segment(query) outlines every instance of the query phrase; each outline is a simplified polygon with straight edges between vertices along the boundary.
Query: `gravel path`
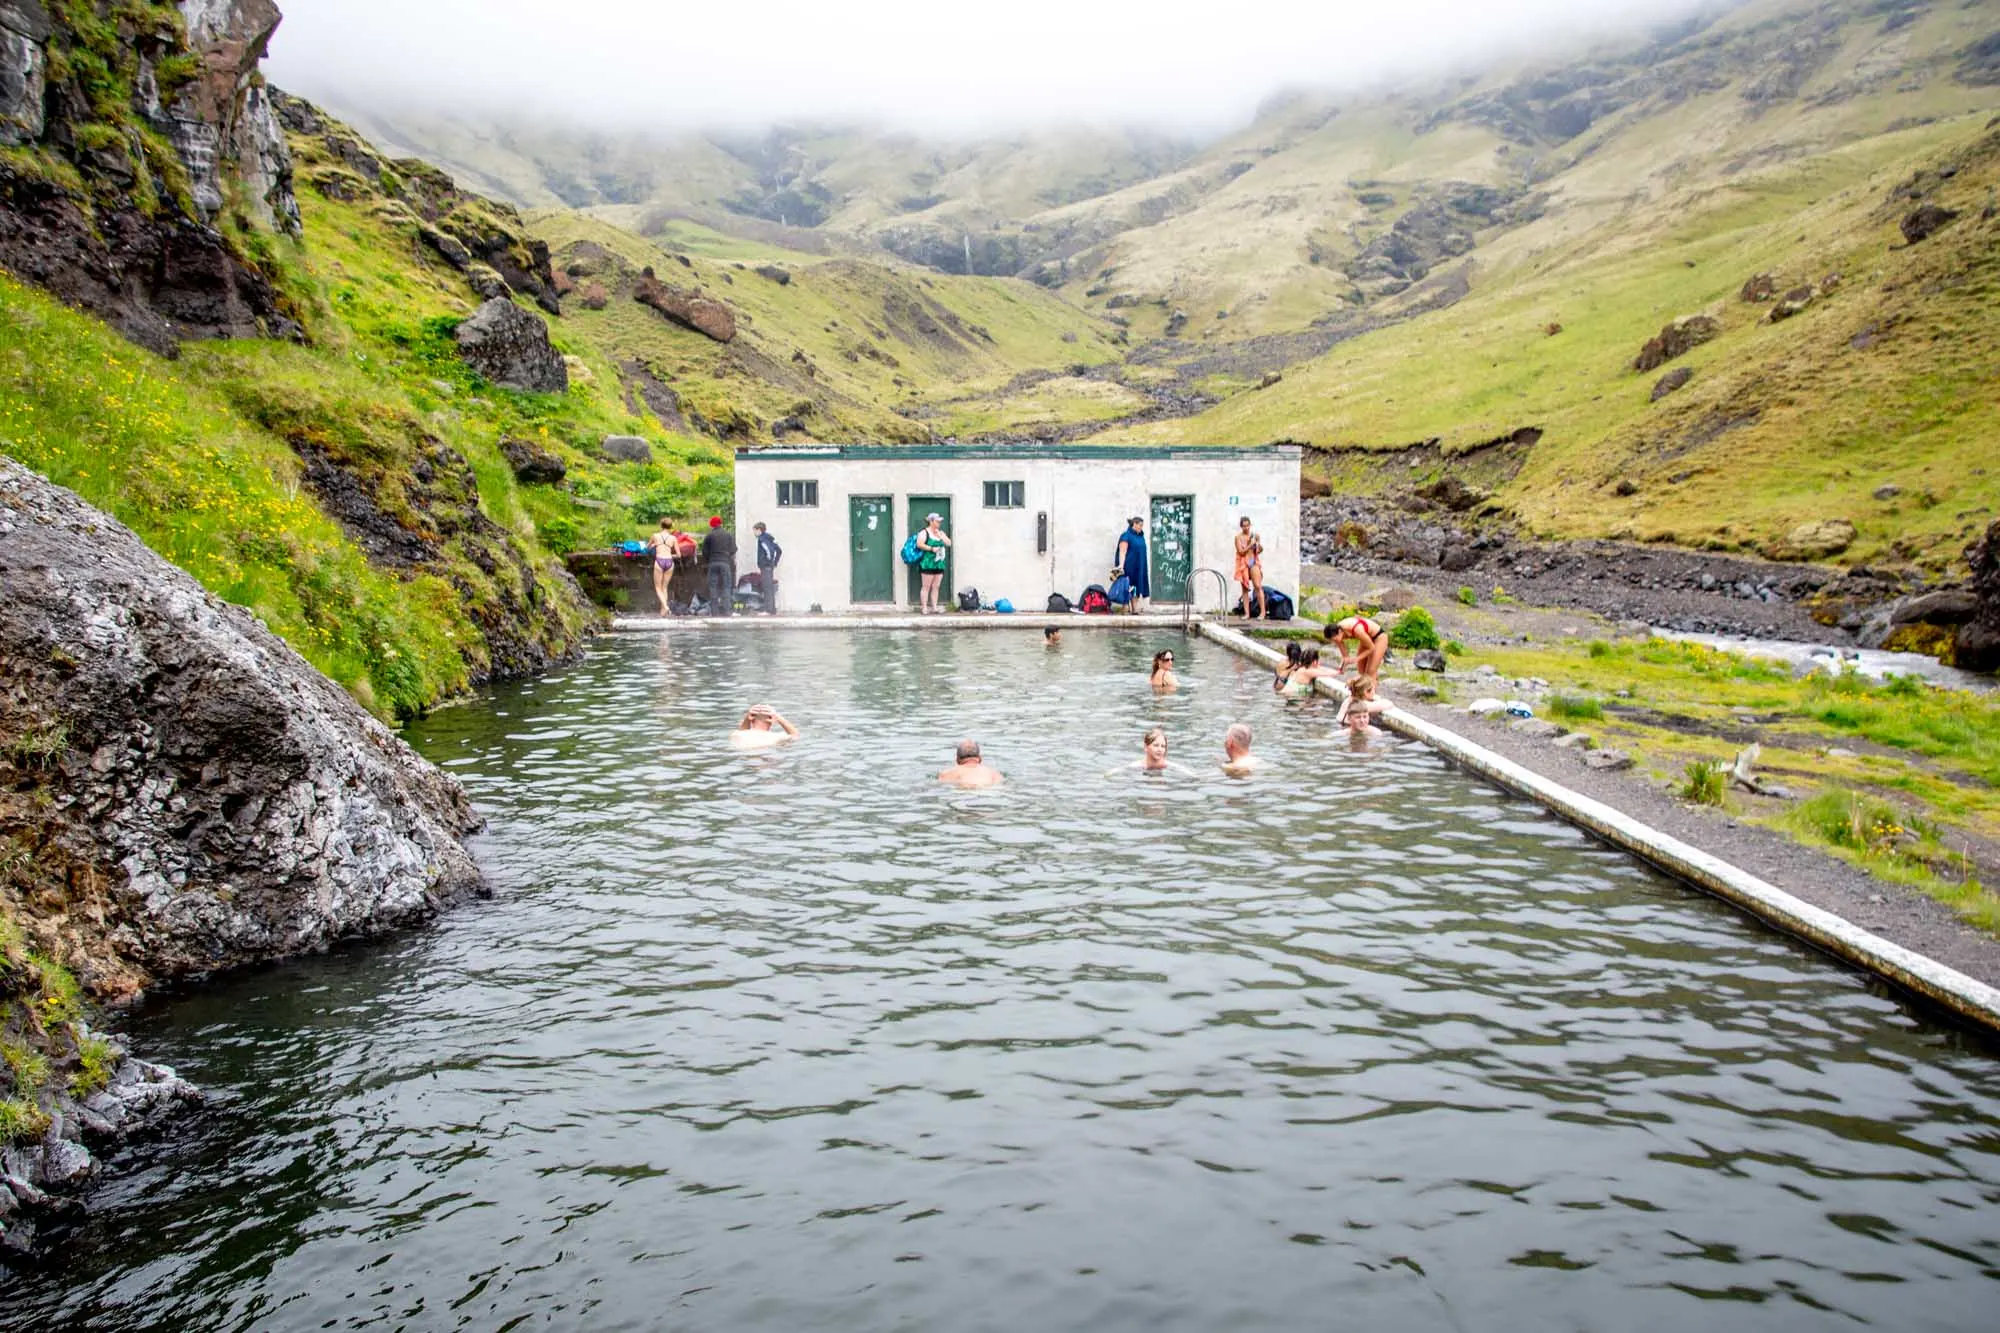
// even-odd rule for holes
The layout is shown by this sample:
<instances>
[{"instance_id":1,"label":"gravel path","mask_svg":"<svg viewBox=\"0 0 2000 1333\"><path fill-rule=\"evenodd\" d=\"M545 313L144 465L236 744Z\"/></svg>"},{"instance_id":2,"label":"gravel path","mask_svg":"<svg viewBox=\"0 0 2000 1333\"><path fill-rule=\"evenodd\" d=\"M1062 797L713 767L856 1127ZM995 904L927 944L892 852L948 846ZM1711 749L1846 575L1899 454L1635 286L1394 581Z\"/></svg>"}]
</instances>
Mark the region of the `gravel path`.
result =
<instances>
[{"instance_id":1,"label":"gravel path","mask_svg":"<svg viewBox=\"0 0 2000 1333\"><path fill-rule=\"evenodd\" d=\"M1730 862L1805 901L1988 984L2000 986L2000 940L1964 923L1948 908L1912 889L1882 880L1816 849L1801 845L1772 830L1741 822L1724 812L1688 806L1665 793L1637 771L1607 772L1586 768L1580 751L1562 749L1512 731L1505 723L1411 700L1390 681L1385 680L1399 707L1460 734L1541 775L1616 808L1694 846Z\"/></svg>"}]
</instances>

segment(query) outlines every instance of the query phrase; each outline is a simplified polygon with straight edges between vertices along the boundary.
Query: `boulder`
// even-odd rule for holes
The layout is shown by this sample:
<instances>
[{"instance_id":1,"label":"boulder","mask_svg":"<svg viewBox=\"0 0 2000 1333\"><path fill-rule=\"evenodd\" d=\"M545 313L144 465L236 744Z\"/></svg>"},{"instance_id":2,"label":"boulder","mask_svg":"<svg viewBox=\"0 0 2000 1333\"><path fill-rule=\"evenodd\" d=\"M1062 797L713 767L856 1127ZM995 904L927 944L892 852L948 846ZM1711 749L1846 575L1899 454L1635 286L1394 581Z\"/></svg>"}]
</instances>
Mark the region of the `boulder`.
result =
<instances>
[{"instance_id":1,"label":"boulder","mask_svg":"<svg viewBox=\"0 0 2000 1333\"><path fill-rule=\"evenodd\" d=\"M1332 487L1323 480L1301 474L1300 483L1300 495L1302 499L1324 498L1332 494Z\"/></svg>"},{"instance_id":2,"label":"boulder","mask_svg":"<svg viewBox=\"0 0 2000 1333\"><path fill-rule=\"evenodd\" d=\"M514 473L517 480L525 484L551 485L562 481L566 475L566 467L562 460L549 451L530 441L510 437L501 439L499 447Z\"/></svg>"},{"instance_id":3,"label":"boulder","mask_svg":"<svg viewBox=\"0 0 2000 1333\"><path fill-rule=\"evenodd\" d=\"M1872 498L1878 501L1890 501L1901 495L1902 491L1900 486L1892 483L1880 486L1872 492Z\"/></svg>"},{"instance_id":4,"label":"boulder","mask_svg":"<svg viewBox=\"0 0 2000 1333\"><path fill-rule=\"evenodd\" d=\"M1711 316L1698 314L1675 319L1664 326L1659 334L1644 345L1634 362L1634 368L1641 372L1650 371L1719 335L1721 331L1720 321Z\"/></svg>"},{"instance_id":5,"label":"boulder","mask_svg":"<svg viewBox=\"0 0 2000 1333\"><path fill-rule=\"evenodd\" d=\"M1691 380L1693 372L1690 368L1683 366L1669 371L1656 382L1651 391L1650 401L1656 402L1683 387Z\"/></svg>"},{"instance_id":6,"label":"boulder","mask_svg":"<svg viewBox=\"0 0 2000 1333\"><path fill-rule=\"evenodd\" d=\"M1836 518L1807 522L1792 529L1782 543L1782 558L1801 560L1826 559L1845 551L1856 538L1856 526L1846 519Z\"/></svg>"},{"instance_id":7,"label":"boulder","mask_svg":"<svg viewBox=\"0 0 2000 1333\"><path fill-rule=\"evenodd\" d=\"M1775 323L1788 319L1804 310L1811 304L1815 297L1815 291L1810 285L1791 288L1773 305L1766 317L1767 322Z\"/></svg>"},{"instance_id":8,"label":"boulder","mask_svg":"<svg viewBox=\"0 0 2000 1333\"><path fill-rule=\"evenodd\" d=\"M1416 670L1444 673L1448 667L1444 653L1434 649L1424 649L1415 653L1413 663Z\"/></svg>"},{"instance_id":9,"label":"boulder","mask_svg":"<svg viewBox=\"0 0 2000 1333\"><path fill-rule=\"evenodd\" d=\"M599 446L605 459L620 462L652 463L653 458L649 443L641 437L625 435L606 435Z\"/></svg>"},{"instance_id":10,"label":"boulder","mask_svg":"<svg viewBox=\"0 0 2000 1333\"><path fill-rule=\"evenodd\" d=\"M1959 217L1959 212L1934 204L1923 204L1902 219L1900 228L1907 244L1914 245L1926 239Z\"/></svg>"},{"instance_id":11,"label":"boulder","mask_svg":"<svg viewBox=\"0 0 2000 1333\"><path fill-rule=\"evenodd\" d=\"M52 895L60 905L45 923L96 992L116 994L163 979L321 950L341 938L416 921L483 886L461 839L481 824L462 790L243 609L217 599L112 518L8 459L0 461L0 705L0 773L22 763L22 739L40 736L32 777L49 801L33 830L35 866L51 887L25 899L31 920ZM0 790L19 790L15 770Z\"/></svg>"},{"instance_id":12,"label":"boulder","mask_svg":"<svg viewBox=\"0 0 2000 1333\"><path fill-rule=\"evenodd\" d=\"M1461 512L1471 509L1491 498L1491 493L1469 485L1456 475L1447 474L1429 485L1418 489L1417 494L1433 501L1452 511Z\"/></svg>"},{"instance_id":13,"label":"boulder","mask_svg":"<svg viewBox=\"0 0 2000 1333\"><path fill-rule=\"evenodd\" d=\"M2000 518L1990 523L1982 537L1967 548L1966 557L1971 570L1970 587L1977 599L1977 607L1969 619L1959 626L1954 637L1953 660L1962 669L1985 672L2000 671Z\"/></svg>"},{"instance_id":14,"label":"boulder","mask_svg":"<svg viewBox=\"0 0 2000 1333\"><path fill-rule=\"evenodd\" d=\"M1445 545L1439 556L1439 567L1446 572L1461 572L1471 568L1478 563L1478 551L1471 546L1461 543Z\"/></svg>"},{"instance_id":15,"label":"boulder","mask_svg":"<svg viewBox=\"0 0 2000 1333\"><path fill-rule=\"evenodd\" d=\"M1772 299L1777 291L1778 281L1775 275L1768 273L1759 273L1746 281L1740 290L1740 299L1747 303L1758 303Z\"/></svg>"},{"instance_id":16,"label":"boulder","mask_svg":"<svg viewBox=\"0 0 2000 1333\"><path fill-rule=\"evenodd\" d=\"M789 271L775 265L764 264L757 267L754 271L759 275L781 286L789 285L793 277Z\"/></svg>"},{"instance_id":17,"label":"boulder","mask_svg":"<svg viewBox=\"0 0 2000 1333\"><path fill-rule=\"evenodd\" d=\"M1417 604L1420 595L1414 588L1399 585L1372 589L1362 595L1358 605L1393 612L1402 612Z\"/></svg>"},{"instance_id":18,"label":"boulder","mask_svg":"<svg viewBox=\"0 0 2000 1333\"><path fill-rule=\"evenodd\" d=\"M672 321L721 343L730 343L736 336L736 319L729 307L698 292L666 286L648 271L639 278L632 291L635 300L654 309Z\"/></svg>"},{"instance_id":19,"label":"boulder","mask_svg":"<svg viewBox=\"0 0 2000 1333\"><path fill-rule=\"evenodd\" d=\"M1632 769L1635 762L1632 757L1623 751L1611 748L1603 749L1593 750L1584 755L1583 762L1587 768L1597 771L1612 772Z\"/></svg>"},{"instance_id":20,"label":"boulder","mask_svg":"<svg viewBox=\"0 0 2000 1333\"><path fill-rule=\"evenodd\" d=\"M566 365L550 342L545 320L502 297L486 301L473 316L459 325L455 335L461 358L475 371L495 385L531 392L556 393L567 392L569 381Z\"/></svg>"}]
</instances>

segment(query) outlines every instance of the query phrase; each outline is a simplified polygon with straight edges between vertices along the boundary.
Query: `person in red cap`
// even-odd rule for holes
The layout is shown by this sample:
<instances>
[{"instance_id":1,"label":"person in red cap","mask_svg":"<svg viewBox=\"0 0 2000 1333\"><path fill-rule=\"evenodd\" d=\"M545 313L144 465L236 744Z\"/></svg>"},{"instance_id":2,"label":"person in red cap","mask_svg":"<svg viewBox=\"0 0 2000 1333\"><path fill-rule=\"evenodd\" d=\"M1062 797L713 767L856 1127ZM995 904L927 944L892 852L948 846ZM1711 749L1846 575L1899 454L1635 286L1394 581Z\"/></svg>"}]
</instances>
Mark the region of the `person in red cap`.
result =
<instances>
[{"instance_id":1,"label":"person in red cap","mask_svg":"<svg viewBox=\"0 0 2000 1333\"><path fill-rule=\"evenodd\" d=\"M709 531L702 542L702 552L707 568L709 614L727 616L733 614L733 591L736 579L735 565L737 548L734 536L723 528L723 520L716 516L709 519Z\"/></svg>"}]
</instances>

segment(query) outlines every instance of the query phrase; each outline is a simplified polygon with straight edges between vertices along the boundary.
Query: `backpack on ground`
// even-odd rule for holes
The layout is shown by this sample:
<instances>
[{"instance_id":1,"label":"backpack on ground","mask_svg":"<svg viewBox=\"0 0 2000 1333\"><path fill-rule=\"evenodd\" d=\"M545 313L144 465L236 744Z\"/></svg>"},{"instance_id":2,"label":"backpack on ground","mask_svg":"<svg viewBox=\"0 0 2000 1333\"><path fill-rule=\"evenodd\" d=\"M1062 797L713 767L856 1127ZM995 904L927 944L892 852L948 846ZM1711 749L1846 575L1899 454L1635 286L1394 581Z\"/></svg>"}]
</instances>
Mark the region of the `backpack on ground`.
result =
<instances>
[{"instance_id":1,"label":"backpack on ground","mask_svg":"<svg viewBox=\"0 0 2000 1333\"><path fill-rule=\"evenodd\" d=\"M1118 606L1125 606L1131 602L1133 595L1132 581L1126 576L1121 574L1111 582L1107 595L1111 603Z\"/></svg>"},{"instance_id":2,"label":"backpack on ground","mask_svg":"<svg viewBox=\"0 0 2000 1333\"><path fill-rule=\"evenodd\" d=\"M1295 616L1295 608L1292 599L1282 592L1265 588L1265 620L1270 621L1288 621Z\"/></svg>"},{"instance_id":3,"label":"backpack on ground","mask_svg":"<svg viewBox=\"0 0 2000 1333\"><path fill-rule=\"evenodd\" d=\"M1051 593L1048 599L1046 609L1047 613L1061 614L1068 613L1071 609L1072 604L1067 597L1059 593Z\"/></svg>"},{"instance_id":4,"label":"backpack on ground","mask_svg":"<svg viewBox=\"0 0 2000 1333\"><path fill-rule=\"evenodd\" d=\"M1108 614L1112 609L1112 604L1105 588L1101 585L1092 584L1083 591L1077 607L1086 614Z\"/></svg>"},{"instance_id":5,"label":"backpack on ground","mask_svg":"<svg viewBox=\"0 0 2000 1333\"><path fill-rule=\"evenodd\" d=\"M958 593L957 599L960 610L966 612L977 612L981 606L980 594L976 588L968 588Z\"/></svg>"},{"instance_id":6,"label":"backpack on ground","mask_svg":"<svg viewBox=\"0 0 2000 1333\"><path fill-rule=\"evenodd\" d=\"M922 554L918 545L918 533L911 533L901 549L900 558L905 565L914 565L918 564Z\"/></svg>"}]
</instances>

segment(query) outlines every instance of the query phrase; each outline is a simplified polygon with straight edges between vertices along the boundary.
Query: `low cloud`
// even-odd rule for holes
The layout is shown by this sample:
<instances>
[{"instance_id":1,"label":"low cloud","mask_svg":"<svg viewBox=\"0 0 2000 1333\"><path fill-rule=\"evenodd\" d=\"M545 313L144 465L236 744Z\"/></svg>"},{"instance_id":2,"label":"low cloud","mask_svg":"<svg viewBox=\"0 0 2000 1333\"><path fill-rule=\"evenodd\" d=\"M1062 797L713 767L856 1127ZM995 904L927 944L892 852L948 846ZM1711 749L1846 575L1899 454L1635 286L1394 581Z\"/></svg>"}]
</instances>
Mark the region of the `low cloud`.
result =
<instances>
[{"instance_id":1,"label":"low cloud","mask_svg":"<svg viewBox=\"0 0 2000 1333\"><path fill-rule=\"evenodd\" d=\"M752 128L783 120L861 121L927 132L991 131L1063 123L1154 126L1180 132L1209 132L1243 124L1262 100L1282 88L1349 88L1464 68L1482 60L1565 53L1594 39L1714 7L1713 0L1657 0L1608 7L1599 0L1418 0L1256 4L1018 0L1003 4L869 0L849 6L817 0L670 6L642 0L280 0L286 14L267 65L275 81L302 94L377 106L428 106L503 119L546 117L610 127L660 130Z\"/></svg>"}]
</instances>

